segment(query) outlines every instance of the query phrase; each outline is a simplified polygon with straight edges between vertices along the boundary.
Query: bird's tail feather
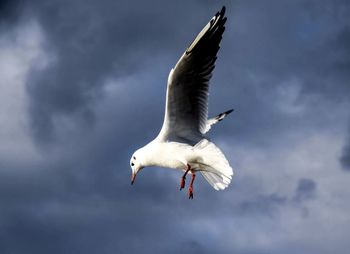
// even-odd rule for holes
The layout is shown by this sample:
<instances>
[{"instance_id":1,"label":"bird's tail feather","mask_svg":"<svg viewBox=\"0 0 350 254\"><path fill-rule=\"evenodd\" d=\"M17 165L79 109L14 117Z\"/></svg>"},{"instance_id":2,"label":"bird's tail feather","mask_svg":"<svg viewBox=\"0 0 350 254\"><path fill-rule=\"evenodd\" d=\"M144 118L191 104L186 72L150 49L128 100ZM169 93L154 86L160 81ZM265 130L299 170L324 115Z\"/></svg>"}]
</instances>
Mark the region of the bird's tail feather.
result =
<instances>
[{"instance_id":1,"label":"bird's tail feather","mask_svg":"<svg viewBox=\"0 0 350 254\"><path fill-rule=\"evenodd\" d=\"M214 189L218 190L222 190L226 188L230 183L233 175L233 171L224 155L218 147L213 143L205 139L203 139L193 147L196 149L197 154L199 158L197 161L199 165L200 169L199 169L204 178L205 178Z\"/></svg>"}]
</instances>

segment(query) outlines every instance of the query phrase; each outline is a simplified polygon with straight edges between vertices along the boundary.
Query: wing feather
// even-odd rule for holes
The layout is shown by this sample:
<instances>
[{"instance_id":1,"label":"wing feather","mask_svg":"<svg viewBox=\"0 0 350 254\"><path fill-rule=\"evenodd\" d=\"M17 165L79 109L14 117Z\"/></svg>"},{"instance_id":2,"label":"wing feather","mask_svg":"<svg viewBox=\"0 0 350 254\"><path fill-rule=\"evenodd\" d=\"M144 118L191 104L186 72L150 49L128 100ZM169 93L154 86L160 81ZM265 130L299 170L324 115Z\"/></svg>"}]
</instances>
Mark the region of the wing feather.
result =
<instances>
[{"instance_id":1,"label":"wing feather","mask_svg":"<svg viewBox=\"0 0 350 254\"><path fill-rule=\"evenodd\" d=\"M167 93L165 115L162 129L158 137L163 140L170 141L177 139L182 139L191 140L195 142L202 138L207 126L208 109L209 82L212 75L217 57L217 53L220 48L220 44L225 27L226 17L224 17L225 11L225 6L221 11L216 14L197 36L181 57L175 66L170 72L168 79Z\"/></svg>"}]
</instances>

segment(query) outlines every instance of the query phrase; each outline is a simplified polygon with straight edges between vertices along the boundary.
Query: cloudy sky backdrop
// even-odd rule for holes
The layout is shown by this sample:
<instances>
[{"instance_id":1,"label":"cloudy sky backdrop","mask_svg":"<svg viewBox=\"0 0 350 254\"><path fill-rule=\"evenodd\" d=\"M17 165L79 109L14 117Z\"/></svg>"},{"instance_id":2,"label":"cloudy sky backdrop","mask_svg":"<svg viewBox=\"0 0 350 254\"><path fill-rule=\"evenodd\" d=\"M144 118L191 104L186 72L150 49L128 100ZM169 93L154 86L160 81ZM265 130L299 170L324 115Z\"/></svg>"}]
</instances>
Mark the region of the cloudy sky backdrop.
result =
<instances>
[{"instance_id":1,"label":"cloudy sky backdrop","mask_svg":"<svg viewBox=\"0 0 350 254\"><path fill-rule=\"evenodd\" d=\"M0 253L89 253L237 253L241 254L266 253L348 253L350 246L350 33L350 1L199 1L72 0L30 1L0 1ZM163 117L167 75L192 39L223 4L227 6L228 21L210 90L210 116L234 107L235 112L211 130L211 137L225 152L235 171L232 185L226 191L216 192L199 176L196 181L194 201L188 201L186 193L179 191L180 172L154 168L145 168L131 188L129 160L134 150L151 140L159 131Z\"/></svg>"}]
</instances>

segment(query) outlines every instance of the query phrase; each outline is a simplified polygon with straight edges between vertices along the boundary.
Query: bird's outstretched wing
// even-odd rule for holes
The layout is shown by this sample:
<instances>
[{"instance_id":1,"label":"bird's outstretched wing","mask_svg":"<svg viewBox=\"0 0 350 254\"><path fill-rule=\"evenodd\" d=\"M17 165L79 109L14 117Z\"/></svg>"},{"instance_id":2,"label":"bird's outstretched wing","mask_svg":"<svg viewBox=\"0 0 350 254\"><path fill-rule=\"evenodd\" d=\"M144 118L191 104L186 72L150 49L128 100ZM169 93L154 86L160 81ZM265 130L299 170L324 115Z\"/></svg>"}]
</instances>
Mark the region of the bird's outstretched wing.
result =
<instances>
[{"instance_id":1,"label":"bird's outstretched wing","mask_svg":"<svg viewBox=\"0 0 350 254\"><path fill-rule=\"evenodd\" d=\"M215 63L220 44L225 27L226 17L224 16L225 12L225 6L210 21L197 36L181 57L174 68L170 71L167 88L165 116L162 128L158 138L164 141L172 141L183 140L195 142L202 138L207 126L208 106L208 95L209 81L215 67Z\"/></svg>"}]
</instances>

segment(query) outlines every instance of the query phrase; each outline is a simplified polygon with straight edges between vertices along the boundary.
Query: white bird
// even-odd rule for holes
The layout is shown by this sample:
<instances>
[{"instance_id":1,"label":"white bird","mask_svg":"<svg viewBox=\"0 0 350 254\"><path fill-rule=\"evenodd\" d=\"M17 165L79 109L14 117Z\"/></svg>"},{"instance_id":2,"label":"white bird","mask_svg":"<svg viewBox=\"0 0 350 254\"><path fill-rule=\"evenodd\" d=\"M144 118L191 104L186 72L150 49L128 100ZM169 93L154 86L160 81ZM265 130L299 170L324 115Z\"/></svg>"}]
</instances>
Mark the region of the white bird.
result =
<instances>
[{"instance_id":1,"label":"white bird","mask_svg":"<svg viewBox=\"0 0 350 254\"><path fill-rule=\"evenodd\" d=\"M212 126L226 117L232 110L220 114L208 120L208 95L209 81L212 75L225 26L225 6L216 14L197 36L181 57L173 69L169 73L167 86L165 114L162 128L158 136L152 141L135 152L130 159L130 164L132 171L131 183L134 183L137 173L146 166L155 166L178 169L185 172L181 179L180 190L184 188L186 175L190 173L192 178L188 191L189 199L193 198L193 183L198 170L215 190L224 190L230 183L233 175L233 171L224 155L216 145L208 140L206 134Z\"/></svg>"}]
</instances>

